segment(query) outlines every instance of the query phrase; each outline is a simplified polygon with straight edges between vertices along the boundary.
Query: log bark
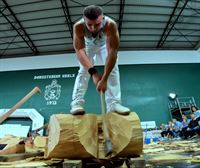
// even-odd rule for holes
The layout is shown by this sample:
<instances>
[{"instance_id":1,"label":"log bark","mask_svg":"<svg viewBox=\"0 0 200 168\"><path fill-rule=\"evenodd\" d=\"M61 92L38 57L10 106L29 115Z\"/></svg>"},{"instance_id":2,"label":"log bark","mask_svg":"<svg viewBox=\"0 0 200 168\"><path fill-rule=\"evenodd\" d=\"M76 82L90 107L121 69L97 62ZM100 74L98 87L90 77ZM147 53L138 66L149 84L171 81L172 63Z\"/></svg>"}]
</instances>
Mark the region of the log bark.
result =
<instances>
[{"instance_id":1,"label":"log bark","mask_svg":"<svg viewBox=\"0 0 200 168\"><path fill-rule=\"evenodd\" d=\"M75 116L68 114L57 114L51 116L49 123L49 128L48 145L46 155L49 158L55 157L57 158L80 159L91 158L108 159L105 157L104 144L105 141L103 136L102 121L102 116L97 116L93 114L88 114L81 116ZM109 135L113 145L113 153L111 157L132 157L140 155L142 153L143 145L143 136L139 118L135 112L131 112L128 116L124 116L114 113L109 113L105 114L108 123L107 124Z\"/></svg>"}]
</instances>

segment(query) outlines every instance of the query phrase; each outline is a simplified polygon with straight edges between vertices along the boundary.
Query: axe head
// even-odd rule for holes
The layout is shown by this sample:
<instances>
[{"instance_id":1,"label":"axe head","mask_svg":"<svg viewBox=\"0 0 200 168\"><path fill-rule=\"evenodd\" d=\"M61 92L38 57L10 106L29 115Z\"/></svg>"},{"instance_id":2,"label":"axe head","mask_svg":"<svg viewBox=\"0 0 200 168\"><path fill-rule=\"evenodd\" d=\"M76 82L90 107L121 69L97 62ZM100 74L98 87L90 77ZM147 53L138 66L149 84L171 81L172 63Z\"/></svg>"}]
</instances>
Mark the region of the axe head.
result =
<instances>
[{"instance_id":1,"label":"axe head","mask_svg":"<svg viewBox=\"0 0 200 168\"><path fill-rule=\"evenodd\" d=\"M113 152L113 150L112 143L110 139L106 139L105 142L104 146L105 148L105 157L106 157L110 156Z\"/></svg>"}]
</instances>

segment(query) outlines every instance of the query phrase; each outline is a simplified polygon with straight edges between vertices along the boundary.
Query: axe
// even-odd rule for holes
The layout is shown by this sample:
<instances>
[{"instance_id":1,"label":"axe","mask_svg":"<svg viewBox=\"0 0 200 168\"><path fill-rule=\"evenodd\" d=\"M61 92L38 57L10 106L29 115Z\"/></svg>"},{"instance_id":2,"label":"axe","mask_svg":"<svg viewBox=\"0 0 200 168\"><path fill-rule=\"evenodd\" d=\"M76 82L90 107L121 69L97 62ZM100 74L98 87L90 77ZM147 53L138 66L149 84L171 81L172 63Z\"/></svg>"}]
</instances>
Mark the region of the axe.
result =
<instances>
[{"instance_id":1,"label":"axe","mask_svg":"<svg viewBox=\"0 0 200 168\"><path fill-rule=\"evenodd\" d=\"M0 117L0 124L5 120L18 108L22 105L31 97L35 94L41 92L39 88L37 87L36 87L31 90L33 91L31 91L24 97L16 104L8 111L4 114L1 116Z\"/></svg>"}]
</instances>

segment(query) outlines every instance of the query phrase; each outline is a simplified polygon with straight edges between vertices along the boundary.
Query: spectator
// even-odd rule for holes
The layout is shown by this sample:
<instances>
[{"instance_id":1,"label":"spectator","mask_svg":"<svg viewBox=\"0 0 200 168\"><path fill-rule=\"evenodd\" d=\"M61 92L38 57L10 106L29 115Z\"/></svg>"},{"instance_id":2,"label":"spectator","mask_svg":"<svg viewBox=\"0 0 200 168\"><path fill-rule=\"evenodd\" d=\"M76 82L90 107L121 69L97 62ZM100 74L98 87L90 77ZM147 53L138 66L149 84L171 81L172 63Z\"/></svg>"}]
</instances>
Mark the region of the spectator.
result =
<instances>
[{"instance_id":1,"label":"spectator","mask_svg":"<svg viewBox=\"0 0 200 168\"><path fill-rule=\"evenodd\" d=\"M199 124L199 119L197 118L195 114L191 114L191 119L188 125L186 132L184 132L184 139L187 139L188 137L192 137L198 133L198 131L200 124L199 126L200 122Z\"/></svg>"},{"instance_id":2,"label":"spectator","mask_svg":"<svg viewBox=\"0 0 200 168\"><path fill-rule=\"evenodd\" d=\"M173 124L174 125L172 121L169 121L168 124L167 137L170 138L174 138L173 128Z\"/></svg>"},{"instance_id":3,"label":"spectator","mask_svg":"<svg viewBox=\"0 0 200 168\"><path fill-rule=\"evenodd\" d=\"M190 119L189 119L184 115L182 115L182 120L181 125L182 123L180 133L180 137L183 137L186 131L187 131L188 125L190 121Z\"/></svg>"},{"instance_id":4,"label":"spectator","mask_svg":"<svg viewBox=\"0 0 200 168\"><path fill-rule=\"evenodd\" d=\"M181 129L182 127L182 123L181 122L176 120L177 119L172 119L173 127L172 126L172 131L174 135L174 137L178 137L180 134Z\"/></svg>"},{"instance_id":5,"label":"spectator","mask_svg":"<svg viewBox=\"0 0 200 168\"><path fill-rule=\"evenodd\" d=\"M189 119L184 115L182 115L182 120L181 125L182 123L181 129L188 127L188 125L190 121L190 119Z\"/></svg>"},{"instance_id":6,"label":"spectator","mask_svg":"<svg viewBox=\"0 0 200 168\"><path fill-rule=\"evenodd\" d=\"M197 106L191 106L191 109L193 113L194 113L197 118L200 118L200 111Z\"/></svg>"},{"instance_id":7,"label":"spectator","mask_svg":"<svg viewBox=\"0 0 200 168\"><path fill-rule=\"evenodd\" d=\"M160 126L161 132L162 133L160 133L163 138L166 137L167 137L168 133L168 130L169 126L162 123Z\"/></svg>"}]
</instances>

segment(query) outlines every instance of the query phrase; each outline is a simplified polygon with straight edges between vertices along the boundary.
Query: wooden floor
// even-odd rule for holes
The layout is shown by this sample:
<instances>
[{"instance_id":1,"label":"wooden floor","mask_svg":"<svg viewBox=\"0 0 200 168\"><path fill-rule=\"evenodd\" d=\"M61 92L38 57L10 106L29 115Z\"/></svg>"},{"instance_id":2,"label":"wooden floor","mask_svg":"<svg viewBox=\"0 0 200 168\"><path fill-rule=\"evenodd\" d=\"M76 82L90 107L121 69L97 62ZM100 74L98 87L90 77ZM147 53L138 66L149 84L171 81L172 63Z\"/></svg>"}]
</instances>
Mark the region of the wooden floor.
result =
<instances>
[{"instance_id":1,"label":"wooden floor","mask_svg":"<svg viewBox=\"0 0 200 168\"><path fill-rule=\"evenodd\" d=\"M146 163L146 167L161 167L159 168L166 167L173 167L182 168L188 167L195 168L200 167L200 138L198 137L189 140L171 139L166 139L162 141L158 141L157 143L153 143L146 145L144 145L144 149L143 150L144 154L143 156Z\"/></svg>"},{"instance_id":2,"label":"wooden floor","mask_svg":"<svg viewBox=\"0 0 200 168\"><path fill-rule=\"evenodd\" d=\"M96 168L104 166L108 168L115 168L119 167L124 168L131 168L135 167L140 168L144 167L147 168L165 168L163 167L170 168L200 168L200 138L196 136L196 138L188 140L168 139L154 143L154 142L150 144L146 145L145 143L143 150L143 154L139 157L131 158L119 158L110 161L106 160L68 160L54 159L48 160L43 157L41 152L37 154L29 155L33 157L27 157L30 156L26 154L4 155L0 155L0 168L27 167L25 168L31 167L35 167L40 168L44 167L55 168ZM23 157L25 159L19 159Z\"/></svg>"}]
</instances>

